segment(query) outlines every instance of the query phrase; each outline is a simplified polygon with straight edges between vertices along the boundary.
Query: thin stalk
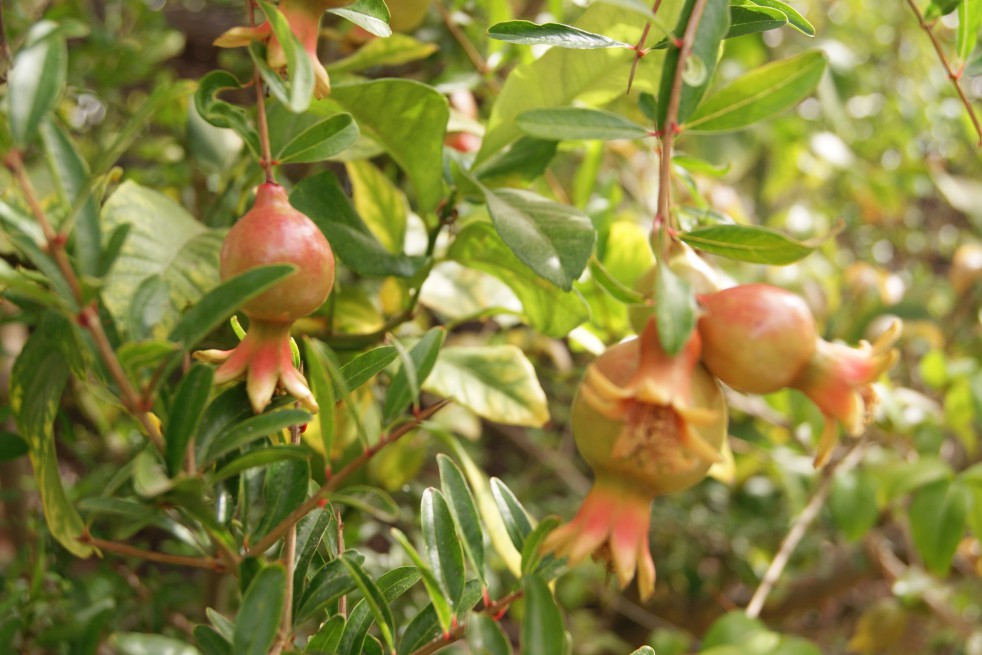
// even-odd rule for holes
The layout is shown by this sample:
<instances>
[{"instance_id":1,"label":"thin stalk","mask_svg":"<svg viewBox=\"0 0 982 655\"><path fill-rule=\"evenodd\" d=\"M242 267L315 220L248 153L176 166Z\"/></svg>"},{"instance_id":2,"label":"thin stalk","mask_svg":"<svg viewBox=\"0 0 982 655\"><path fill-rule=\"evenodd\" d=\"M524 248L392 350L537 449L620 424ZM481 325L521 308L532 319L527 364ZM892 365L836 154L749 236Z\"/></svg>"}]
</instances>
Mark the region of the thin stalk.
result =
<instances>
[{"instance_id":1,"label":"thin stalk","mask_svg":"<svg viewBox=\"0 0 982 655\"><path fill-rule=\"evenodd\" d=\"M758 618L769 595L780 578L789 560L809 527L816 517L828 498L836 473L852 470L861 460L866 448L866 438L864 437L852 445L851 450L841 459L829 465L823 470L822 478L805 507L795 520L781 544L777 553L765 572L745 611L746 615L751 618Z\"/></svg>"},{"instance_id":2,"label":"thin stalk","mask_svg":"<svg viewBox=\"0 0 982 655\"><path fill-rule=\"evenodd\" d=\"M494 76L486 61L466 35L460 28L447 8L441 0L434 0L434 4L447 28L458 43L479 73L486 81L492 93L497 94L501 89L499 82Z\"/></svg>"},{"instance_id":3,"label":"thin stalk","mask_svg":"<svg viewBox=\"0 0 982 655\"><path fill-rule=\"evenodd\" d=\"M47 249L54 259L59 270L69 286L76 304L81 308L77 317L78 323L90 332L98 352L112 378L118 387L125 408L138 420L148 436L158 449L163 450L164 444L163 437L157 425L146 410L140 395L125 373L108 338L94 305L86 305L82 285L69 260L65 249L66 237L55 232L40 203L24 167L20 151L13 150L7 154L4 162L15 178L46 240Z\"/></svg>"},{"instance_id":4,"label":"thin stalk","mask_svg":"<svg viewBox=\"0 0 982 655\"><path fill-rule=\"evenodd\" d=\"M79 540L101 550L155 562L202 569L219 572L225 572L225 566L219 559L182 556L137 548L127 544L101 539L86 533L79 537Z\"/></svg>"},{"instance_id":5,"label":"thin stalk","mask_svg":"<svg viewBox=\"0 0 982 655\"><path fill-rule=\"evenodd\" d=\"M647 52L644 48L645 43L649 34L651 26L651 22L646 22L641 35L637 43L633 48L635 55L629 77L627 88L627 93L630 93L640 60ZM656 15L662 0L655 0L652 7L652 16Z\"/></svg>"},{"instance_id":6,"label":"thin stalk","mask_svg":"<svg viewBox=\"0 0 982 655\"><path fill-rule=\"evenodd\" d=\"M260 164L263 169L266 183L276 183L272 168L273 164L271 151L263 85L258 65L254 63L253 70L253 79L256 92L257 110L257 125L260 139L261 157ZM247 4L250 26L256 27L254 0L248 0Z\"/></svg>"},{"instance_id":7,"label":"thin stalk","mask_svg":"<svg viewBox=\"0 0 982 655\"><path fill-rule=\"evenodd\" d=\"M961 71L955 71L950 64L939 41L934 33L933 29L927 21L914 0L905 0L915 15L922 30L927 34L959 97L967 112L979 138L977 145L982 148L982 126L973 106L967 97L960 83Z\"/></svg>"},{"instance_id":8,"label":"thin stalk","mask_svg":"<svg viewBox=\"0 0 982 655\"><path fill-rule=\"evenodd\" d=\"M652 245L656 253L664 254L668 246L668 239L663 238L662 231L676 229L670 212L671 196L671 164L675 137L679 129L678 122L678 115L682 92L685 63L692 50L696 33L708 0L696 0L683 37L672 85L669 95L661 138L661 145L657 209L653 224Z\"/></svg>"},{"instance_id":9,"label":"thin stalk","mask_svg":"<svg viewBox=\"0 0 982 655\"><path fill-rule=\"evenodd\" d=\"M422 410L408 422L394 429L360 454L339 471L330 476L318 490L245 552L244 557L254 557L266 551L282 537L295 524L321 504L322 499L335 490L351 475L362 467L376 454L385 447L393 443L416 428L449 403L449 400L443 399Z\"/></svg>"}]
</instances>

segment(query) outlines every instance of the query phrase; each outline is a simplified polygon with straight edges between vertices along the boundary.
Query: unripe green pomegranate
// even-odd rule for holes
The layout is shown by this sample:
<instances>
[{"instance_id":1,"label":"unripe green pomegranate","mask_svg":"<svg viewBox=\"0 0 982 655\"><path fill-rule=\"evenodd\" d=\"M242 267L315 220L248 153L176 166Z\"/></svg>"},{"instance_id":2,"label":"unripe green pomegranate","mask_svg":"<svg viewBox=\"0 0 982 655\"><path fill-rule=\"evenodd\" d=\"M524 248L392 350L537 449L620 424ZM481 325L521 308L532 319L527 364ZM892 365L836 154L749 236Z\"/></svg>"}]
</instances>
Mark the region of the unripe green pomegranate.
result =
<instances>
[{"instance_id":1,"label":"unripe green pomegranate","mask_svg":"<svg viewBox=\"0 0 982 655\"><path fill-rule=\"evenodd\" d=\"M283 187L268 182L258 187L255 205L230 230L223 243L220 259L220 273L223 280L260 266L291 263L297 270L245 304L241 309L249 318L249 326L245 337L235 349L228 351L209 350L196 353L198 359L221 364L215 373L214 384L222 384L246 375L249 398L255 412L259 413L268 405L276 388L281 386L311 411L317 411L317 405L302 375L293 365L290 344L290 329L294 321L316 310L327 299L334 282L335 264L332 249L320 229L306 216L291 206Z\"/></svg>"},{"instance_id":2,"label":"unripe green pomegranate","mask_svg":"<svg viewBox=\"0 0 982 655\"><path fill-rule=\"evenodd\" d=\"M698 297L704 310L698 322L698 330L703 342L702 360L712 374L736 390L749 393L770 393L789 386L803 370L815 351L818 337L814 320L808 306L799 296L780 288L764 284L750 284L733 287Z\"/></svg>"},{"instance_id":3,"label":"unripe green pomegranate","mask_svg":"<svg viewBox=\"0 0 982 655\"><path fill-rule=\"evenodd\" d=\"M595 483L574 520L549 534L542 548L574 564L593 552L608 559L623 588L637 573L639 590L643 600L654 592L655 570L648 544L650 504L655 496L687 488L702 480L712 463L718 461L727 430L726 404L716 381L698 364L700 347L697 333L678 356L667 356L659 342L654 320L650 319L639 338L613 346L591 364L573 402L571 425L578 450L595 472Z\"/></svg>"}]
</instances>

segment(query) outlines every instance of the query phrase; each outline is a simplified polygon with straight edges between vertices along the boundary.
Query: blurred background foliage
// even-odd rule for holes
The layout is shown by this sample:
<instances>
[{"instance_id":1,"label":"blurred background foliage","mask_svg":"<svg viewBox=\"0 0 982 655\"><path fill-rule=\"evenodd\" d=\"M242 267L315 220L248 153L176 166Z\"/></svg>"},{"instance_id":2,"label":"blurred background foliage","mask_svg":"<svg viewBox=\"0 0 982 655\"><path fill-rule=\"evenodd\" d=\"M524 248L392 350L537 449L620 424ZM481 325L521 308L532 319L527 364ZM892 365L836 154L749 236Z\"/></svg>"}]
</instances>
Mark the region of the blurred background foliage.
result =
<instances>
[{"instance_id":1,"label":"blurred background foliage","mask_svg":"<svg viewBox=\"0 0 982 655\"><path fill-rule=\"evenodd\" d=\"M678 204L701 209L682 214L683 226L722 220L771 226L806 240L842 229L802 263L780 268L712 261L738 282L765 280L803 294L819 319L823 336L852 342L872 336L890 315L905 319L901 362L882 389L881 419L863 443L863 463L838 477L760 616L771 631L810 638L825 653L982 654L982 454L982 171L975 133L925 34L904 2L870 3L859 0L797 0L793 3L817 28L814 40L788 29L726 41L717 84L762 64L818 46L830 63L815 95L776 119L730 135L683 135L678 150L718 166L679 172ZM793 522L824 478L810 463L822 416L795 391L757 399L732 395L732 462L696 488L655 501L651 544L658 570L657 596L648 606L615 589L601 565L585 564L567 573L556 585L577 655L628 653L636 643L650 643L660 655L681 655L754 635L754 653L810 653L739 616ZM50 539L29 490L7 485L27 458L5 451L2 494L7 514L0 526L0 646L17 636L26 653L113 653L102 641L112 631L186 635L208 605L223 607L228 579L117 558L76 560ZM238 51L218 51L210 42L242 19L242 3L225 0L16 0L4 3L5 28L12 47L40 16L85 25L88 36L70 39L69 90L57 111L92 162L152 90L223 67L246 79L249 61ZM426 283L421 302L434 319L455 324L454 343L517 344L529 355L548 397L552 419L545 430L492 425L459 408L441 418L442 428L463 436L467 451L489 475L501 477L535 517L572 515L589 486L589 473L575 453L567 422L573 391L592 352L631 333L625 310L585 278L579 288L591 304L592 319L564 341L542 336L520 325L464 312L451 284L467 284L473 298L513 307L508 291L482 273L454 279L459 272L447 263ZM357 71L359 76L419 79L447 93L469 89L477 99L478 117L454 116L466 130L483 121L506 72L538 54L531 48L487 40L485 28L504 18L572 22L584 8L567 0L485 0L429 2L397 0L388 4L407 48L431 49L433 54ZM657 163L650 144L566 142L534 187L538 193L585 208L599 231L597 255L616 276L630 281L652 264L646 236L657 192ZM236 139L209 129L182 98L169 103L117 164L114 175L157 189L209 226L229 226L259 176ZM63 414L59 446L63 478L76 498L93 493L138 446L114 414L96 426L83 406ZM434 454L447 449L437 425L382 452L365 472L365 481L388 489L401 507L398 523L410 527L423 490L438 478ZM380 327L405 291L398 283L343 280L334 313L338 332L367 332ZM346 532L384 567L402 563L402 552L388 551L386 523L365 513L351 513ZM367 47L371 36L329 16L321 59L329 66ZM956 61L970 101L982 98L982 55L977 49L968 61ZM458 36L472 43L494 72L490 82L476 71ZM937 37L951 53L957 24L954 13L936 22ZM643 121L636 93L611 103L615 110ZM284 169L295 183L312 171L306 164ZM161 529L147 537L159 548L175 536ZM351 167L331 163L351 188ZM10 203L13 192L5 178L0 196ZM86 403L85 389L77 389L73 402ZM403 184L384 159L381 170ZM510 576L499 561L496 576Z\"/></svg>"}]
</instances>

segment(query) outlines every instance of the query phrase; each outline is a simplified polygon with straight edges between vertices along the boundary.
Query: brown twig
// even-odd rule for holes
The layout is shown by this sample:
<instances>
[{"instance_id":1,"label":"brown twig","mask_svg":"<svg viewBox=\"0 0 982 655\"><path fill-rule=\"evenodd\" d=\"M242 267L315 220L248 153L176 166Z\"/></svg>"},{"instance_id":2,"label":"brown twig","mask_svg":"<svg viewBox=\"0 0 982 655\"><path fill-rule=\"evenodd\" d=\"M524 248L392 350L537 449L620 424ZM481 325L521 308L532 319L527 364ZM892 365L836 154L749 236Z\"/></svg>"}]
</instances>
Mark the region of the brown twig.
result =
<instances>
[{"instance_id":1,"label":"brown twig","mask_svg":"<svg viewBox=\"0 0 982 655\"><path fill-rule=\"evenodd\" d=\"M264 89L259 66L254 62L253 67L254 71L253 78L256 92L257 108L257 125L260 139L261 155L260 165L263 169L266 183L276 183L272 168L273 165L265 103ZM255 0L248 0L247 3L250 26L255 28Z\"/></svg>"},{"instance_id":2,"label":"brown twig","mask_svg":"<svg viewBox=\"0 0 982 655\"><path fill-rule=\"evenodd\" d=\"M459 640L464 636L466 629L466 623L460 622L452 628L448 633L437 638L414 651L409 655L429 655ZM518 589L485 607L478 612L485 614L498 621L508 609L512 603L524 595L524 590Z\"/></svg>"},{"instance_id":3,"label":"brown twig","mask_svg":"<svg viewBox=\"0 0 982 655\"><path fill-rule=\"evenodd\" d=\"M9 152L4 160L5 166L11 171L28 203L32 213L42 230L48 250L69 287L76 304L81 308L77 316L77 322L90 332L96 347L110 375L118 387L124 406L140 423L151 440L162 451L164 447L163 437L157 425L150 416L140 395L123 370L104 329L96 308L93 304L86 304L81 283L68 258L65 248L66 238L55 232L42 207L24 167L20 152L15 149Z\"/></svg>"},{"instance_id":4,"label":"brown twig","mask_svg":"<svg viewBox=\"0 0 982 655\"><path fill-rule=\"evenodd\" d=\"M255 544L248 548L244 556L253 557L265 552L282 537L289 529L317 507L326 496L337 489L346 479L365 464L376 454L385 447L393 443L416 428L423 422L431 417L451 401L443 399L420 411L412 420L394 429L360 454L340 470L329 476L323 485L309 498L294 510Z\"/></svg>"},{"instance_id":5,"label":"brown twig","mask_svg":"<svg viewBox=\"0 0 982 655\"><path fill-rule=\"evenodd\" d=\"M635 55L632 65L627 86L627 93L630 93L632 86L640 60L647 52L644 48L651 26L650 21L645 23L642 33L637 43L633 48ZM655 0L652 9L652 16L656 15L662 0Z\"/></svg>"},{"instance_id":6,"label":"brown twig","mask_svg":"<svg viewBox=\"0 0 982 655\"><path fill-rule=\"evenodd\" d=\"M951 66L945 53L930 24L926 22L924 16L914 0L905 0L915 15L922 30L927 34L959 97L967 112L979 138L977 145L982 148L982 126L973 106L967 97L960 83L961 71L956 72Z\"/></svg>"},{"instance_id":7,"label":"brown twig","mask_svg":"<svg viewBox=\"0 0 982 655\"><path fill-rule=\"evenodd\" d=\"M675 137L678 126L677 122L682 92L685 63L692 50L696 33L708 0L695 0L683 37L674 74L673 83L669 94L664 123L662 127L658 201L652 235L652 244L656 252L662 253L668 242L662 236L665 230L672 227L673 218L670 212L671 176L671 164Z\"/></svg>"},{"instance_id":8,"label":"brown twig","mask_svg":"<svg viewBox=\"0 0 982 655\"><path fill-rule=\"evenodd\" d=\"M458 43L479 73L486 81L492 93L497 94L501 89L500 84L485 60L454 20L450 12L441 0L434 0L434 4L447 28Z\"/></svg>"},{"instance_id":9,"label":"brown twig","mask_svg":"<svg viewBox=\"0 0 982 655\"><path fill-rule=\"evenodd\" d=\"M184 556L142 549L122 543L105 540L95 537L86 532L79 537L80 541L102 550L154 562L202 569L219 572L224 572L226 568L224 563L215 558L207 558Z\"/></svg>"},{"instance_id":10,"label":"brown twig","mask_svg":"<svg viewBox=\"0 0 982 655\"><path fill-rule=\"evenodd\" d=\"M823 470L821 479L805 507L796 518L781 544L777 553L762 577L761 581L746 608L745 613L750 618L758 618L769 595L780 578L791 556L804 536L808 528L817 516L829 495L836 473L850 470L859 463L866 448L867 438L863 437L852 444L851 449L840 459L830 464Z\"/></svg>"}]
</instances>

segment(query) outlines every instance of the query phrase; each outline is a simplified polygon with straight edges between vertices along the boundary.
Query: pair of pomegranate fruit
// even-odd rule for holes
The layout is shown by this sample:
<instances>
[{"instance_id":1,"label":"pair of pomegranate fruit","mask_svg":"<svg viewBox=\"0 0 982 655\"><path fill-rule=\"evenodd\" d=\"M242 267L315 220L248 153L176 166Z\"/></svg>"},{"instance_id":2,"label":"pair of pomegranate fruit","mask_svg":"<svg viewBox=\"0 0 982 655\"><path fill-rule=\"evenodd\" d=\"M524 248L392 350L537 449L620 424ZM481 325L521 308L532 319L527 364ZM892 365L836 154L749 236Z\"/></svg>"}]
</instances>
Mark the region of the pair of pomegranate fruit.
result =
<instances>
[{"instance_id":1,"label":"pair of pomegranate fruit","mask_svg":"<svg viewBox=\"0 0 982 655\"><path fill-rule=\"evenodd\" d=\"M741 392L763 394L790 387L804 391L827 417L815 460L817 466L825 462L836 440L837 421L852 435L858 435L870 421L877 397L871 384L895 363L898 354L891 347L899 334L900 325L897 321L874 343L852 348L820 339L811 313L802 298L777 287L754 283L717 291L703 269L688 271L702 309L697 329L679 355L668 356L660 343L651 305L633 308L631 321L642 324L639 337L611 347L589 366L573 402L571 422L577 449L595 472L595 483L574 519L550 533L542 549L574 564L591 554L608 561L622 588L637 574L640 596L644 601L654 593L655 572L648 541L650 504L656 496L691 487L702 479L719 456L727 433L727 409L717 379ZM656 272L649 272L638 282L640 290L651 289Z\"/></svg>"}]
</instances>

